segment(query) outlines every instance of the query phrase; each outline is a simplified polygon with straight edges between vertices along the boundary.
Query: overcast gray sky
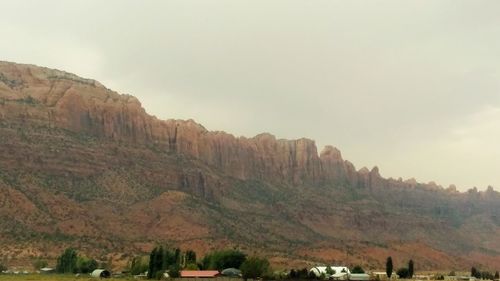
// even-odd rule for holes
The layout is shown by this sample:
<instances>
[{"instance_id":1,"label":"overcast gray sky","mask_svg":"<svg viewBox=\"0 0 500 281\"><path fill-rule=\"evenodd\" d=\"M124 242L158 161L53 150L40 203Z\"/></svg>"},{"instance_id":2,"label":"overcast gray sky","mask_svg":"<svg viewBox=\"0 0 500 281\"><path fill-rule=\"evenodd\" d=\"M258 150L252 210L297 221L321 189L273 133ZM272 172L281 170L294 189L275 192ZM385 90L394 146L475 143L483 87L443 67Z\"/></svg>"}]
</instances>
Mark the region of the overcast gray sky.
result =
<instances>
[{"instance_id":1,"label":"overcast gray sky","mask_svg":"<svg viewBox=\"0 0 500 281\"><path fill-rule=\"evenodd\" d=\"M422 182L435 181L444 186L454 183L462 190L475 186L483 190L487 185L500 186L500 11L500 1L437 1L308 1L210 1L206 0L194 1L17 1L1 1L0 34L0 59L61 69L88 78L92 78L119 92L138 96L148 112L161 118L194 119L210 130L223 130L237 135L252 136L262 132L270 132L281 138L313 138L320 148L328 143L338 147L358 168L377 165L385 177L415 178Z\"/></svg>"}]
</instances>

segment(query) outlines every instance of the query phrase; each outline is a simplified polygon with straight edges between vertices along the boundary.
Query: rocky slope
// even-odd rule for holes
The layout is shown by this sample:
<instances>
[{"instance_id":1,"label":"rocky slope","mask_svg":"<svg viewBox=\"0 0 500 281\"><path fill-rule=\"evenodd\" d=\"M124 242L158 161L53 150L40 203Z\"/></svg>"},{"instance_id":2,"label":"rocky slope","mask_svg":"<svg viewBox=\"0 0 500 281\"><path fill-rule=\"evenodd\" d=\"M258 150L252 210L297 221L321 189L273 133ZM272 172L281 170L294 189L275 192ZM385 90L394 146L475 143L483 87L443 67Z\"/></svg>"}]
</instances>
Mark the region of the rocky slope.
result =
<instances>
[{"instance_id":1,"label":"rocky slope","mask_svg":"<svg viewBox=\"0 0 500 281\"><path fill-rule=\"evenodd\" d=\"M381 178L378 168L356 170L353 164L343 159L338 149L328 145L319 153L313 140L280 140L269 134L262 134L252 138L236 137L223 132L211 132L191 120L160 120L147 114L136 98L111 91L96 81L82 78L65 72L34 66L0 62L0 240L9 244L0 254L12 258L28 257L46 253L52 255L66 245L75 245L86 251L125 260L126 254L146 250L157 242L167 242L204 251L212 247L234 246L275 256L275 262L291 263L308 260L362 263L376 267L381 266L387 255L418 260L421 267L458 268L476 263L491 267L500 263L500 194L492 189L482 193L473 189L466 193L459 193L452 187L445 189L437 185Z\"/></svg>"}]
</instances>

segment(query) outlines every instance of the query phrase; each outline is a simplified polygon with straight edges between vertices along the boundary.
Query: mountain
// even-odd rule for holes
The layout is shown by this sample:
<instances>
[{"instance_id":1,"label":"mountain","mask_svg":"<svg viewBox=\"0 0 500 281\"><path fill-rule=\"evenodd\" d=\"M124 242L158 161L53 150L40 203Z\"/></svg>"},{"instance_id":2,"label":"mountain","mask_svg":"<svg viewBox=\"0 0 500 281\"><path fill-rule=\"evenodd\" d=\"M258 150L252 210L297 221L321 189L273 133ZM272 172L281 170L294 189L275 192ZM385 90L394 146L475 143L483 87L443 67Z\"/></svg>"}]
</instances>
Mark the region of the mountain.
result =
<instances>
[{"instance_id":1,"label":"mountain","mask_svg":"<svg viewBox=\"0 0 500 281\"><path fill-rule=\"evenodd\" d=\"M161 120L148 114L134 96L117 94L98 82L61 71L29 65L0 62L0 246L0 259L19 264L37 256L53 258L68 246L73 246L88 254L120 264L126 263L131 255L149 251L157 242L194 249L201 253L217 248L238 247L247 252L267 255L276 266L286 267L321 262L365 265L369 268L382 268L387 256L392 255L397 267L413 258L418 269L468 269L472 264L492 269L500 264L500 194L491 188L483 192L472 189L461 194L453 187L445 189L433 183L421 184L414 180L388 179L381 177L378 168L357 170L353 164L343 159L338 149L328 145L319 153L314 141L307 139L283 140L266 133L250 138L238 137L222 132L211 132L192 120Z\"/></svg>"}]
</instances>

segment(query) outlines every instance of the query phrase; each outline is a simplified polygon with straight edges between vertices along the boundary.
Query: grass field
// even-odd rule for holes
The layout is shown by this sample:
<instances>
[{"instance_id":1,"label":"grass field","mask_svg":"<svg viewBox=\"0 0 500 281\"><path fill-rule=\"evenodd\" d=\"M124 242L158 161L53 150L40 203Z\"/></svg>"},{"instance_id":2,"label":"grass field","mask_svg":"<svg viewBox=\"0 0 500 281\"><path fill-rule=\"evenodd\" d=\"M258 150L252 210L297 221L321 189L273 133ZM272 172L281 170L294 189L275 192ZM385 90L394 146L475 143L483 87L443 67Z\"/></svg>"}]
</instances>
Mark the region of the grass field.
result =
<instances>
[{"instance_id":1,"label":"grass field","mask_svg":"<svg viewBox=\"0 0 500 281\"><path fill-rule=\"evenodd\" d=\"M39 274L17 275L12 275L0 274L0 281L31 281L29 280L36 281L69 281L73 280L76 281L80 281L101 280L96 278L92 278L88 275L76 277L75 275L50 274L44 275ZM113 281L122 280L120 281L129 280L138 280L131 277L126 277L122 278L117 278L103 279L106 280Z\"/></svg>"}]
</instances>

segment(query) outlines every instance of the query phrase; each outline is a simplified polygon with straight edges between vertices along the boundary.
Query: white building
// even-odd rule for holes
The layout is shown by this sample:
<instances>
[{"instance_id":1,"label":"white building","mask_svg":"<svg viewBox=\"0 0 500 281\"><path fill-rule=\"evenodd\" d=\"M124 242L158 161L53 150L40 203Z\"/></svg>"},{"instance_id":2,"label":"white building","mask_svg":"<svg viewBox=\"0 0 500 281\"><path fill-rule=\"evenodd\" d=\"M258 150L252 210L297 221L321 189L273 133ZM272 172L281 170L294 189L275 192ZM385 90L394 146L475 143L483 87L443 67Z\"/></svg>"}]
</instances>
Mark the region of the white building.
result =
<instances>
[{"instance_id":1,"label":"white building","mask_svg":"<svg viewBox=\"0 0 500 281\"><path fill-rule=\"evenodd\" d=\"M351 275L349 268L344 266L330 266L334 273L332 274L327 273L327 266L318 266L310 269L310 272L314 274L315 276L319 278L323 275L329 279L334 280L348 280L349 278L350 273Z\"/></svg>"},{"instance_id":2,"label":"white building","mask_svg":"<svg viewBox=\"0 0 500 281\"><path fill-rule=\"evenodd\" d=\"M389 280L393 280L398 279L398 275L394 272L392 273L390 278L388 277L386 272L381 271L379 272L371 272L371 276L376 280L383 280L381 281Z\"/></svg>"}]
</instances>

